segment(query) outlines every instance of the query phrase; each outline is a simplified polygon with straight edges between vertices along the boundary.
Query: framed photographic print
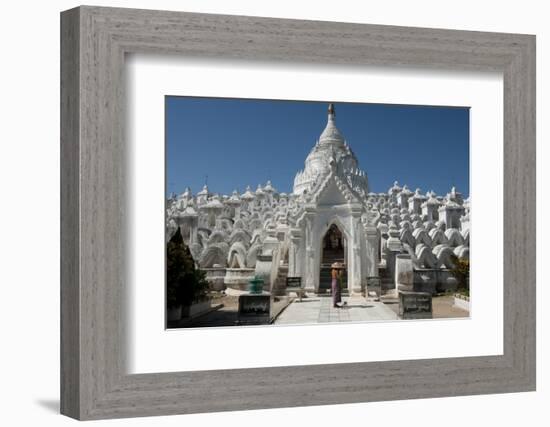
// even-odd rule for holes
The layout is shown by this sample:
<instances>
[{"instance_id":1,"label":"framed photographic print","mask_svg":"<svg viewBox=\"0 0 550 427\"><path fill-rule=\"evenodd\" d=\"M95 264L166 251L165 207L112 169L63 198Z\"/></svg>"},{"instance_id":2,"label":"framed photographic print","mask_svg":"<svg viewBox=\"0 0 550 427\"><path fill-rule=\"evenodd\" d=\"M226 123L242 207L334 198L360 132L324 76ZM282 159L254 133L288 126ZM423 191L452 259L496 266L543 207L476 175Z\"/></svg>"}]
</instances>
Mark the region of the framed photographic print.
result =
<instances>
[{"instance_id":1,"label":"framed photographic print","mask_svg":"<svg viewBox=\"0 0 550 427\"><path fill-rule=\"evenodd\" d=\"M61 412L79 420L313 405L535 390L535 37L528 35L441 30L82 6L61 14L61 159L62 165Z\"/></svg>"}]
</instances>

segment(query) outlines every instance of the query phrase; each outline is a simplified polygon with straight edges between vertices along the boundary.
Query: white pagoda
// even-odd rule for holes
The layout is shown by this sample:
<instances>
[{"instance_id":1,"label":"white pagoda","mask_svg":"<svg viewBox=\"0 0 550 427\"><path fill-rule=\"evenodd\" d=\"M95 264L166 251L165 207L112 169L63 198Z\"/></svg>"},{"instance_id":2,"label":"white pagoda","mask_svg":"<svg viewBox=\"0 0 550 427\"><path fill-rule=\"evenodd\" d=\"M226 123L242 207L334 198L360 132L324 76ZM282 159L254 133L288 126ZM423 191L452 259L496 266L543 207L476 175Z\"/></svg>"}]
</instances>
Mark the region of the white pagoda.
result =
<instances>
[{"instance_id":1,"label":"white pagoda","mask_svg":"<svg viewBox=\"0 0 550 427\"><path fill-rule=\"evenodd\" d=\"M270 181L253 191L249 186L242 195L235 191L230 195L212 194L206 185L195 197L188 188L180 196L172 196L167 202L167 239L179 228L198 266L206 271L213 287L231 293L241 293L252 276L264 277L264 290L284 295L287 276L299 277L306 292L321 293L329 287L330 265L334 262L343 262L347 273L347 291L351 294L361 293L369 278L380 277L387 292L416 285L435 292L453 286L453 276L448 272L457 258L469 258L469 202L454 188L444 197L439 197L432 191L423 196L418 189L414 192L396 182L386 193L370 193L367 174L360 169L356 156L336 126L334 105L329 104L327 125L305 161L305 168L296 174L292 194L279 193Z\"/></svg>"}]
</instances>

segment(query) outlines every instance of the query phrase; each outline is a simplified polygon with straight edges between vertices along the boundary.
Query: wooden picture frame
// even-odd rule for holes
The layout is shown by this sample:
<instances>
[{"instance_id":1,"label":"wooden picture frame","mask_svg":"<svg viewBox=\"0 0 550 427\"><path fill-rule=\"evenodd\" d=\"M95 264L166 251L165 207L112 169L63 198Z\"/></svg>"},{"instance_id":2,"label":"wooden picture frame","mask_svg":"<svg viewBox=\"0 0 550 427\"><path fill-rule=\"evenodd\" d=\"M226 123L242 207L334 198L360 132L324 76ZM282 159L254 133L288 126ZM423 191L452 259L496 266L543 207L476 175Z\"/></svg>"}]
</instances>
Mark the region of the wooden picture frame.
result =
<instances>
[{"instance_id":1,"label":"wooden picture frame","mask_svg":"<svg viewBox=\"0 0 550 427\"><path fill-rule=\"evenodd\" d=\"M207 412L525 391L535 390L535 36L525 35L247 17L82 6L61 13L61 412L78 420ZM125 369L125 304L126 250L124 221L126 176L124 109L124 59L126 53L165 53L185 56L277 60L322 64L407 66L454 70L486 70L503 72L504 86L504 260L503 355L417 360L127 375Z\"/></svg>"}]
</instances>

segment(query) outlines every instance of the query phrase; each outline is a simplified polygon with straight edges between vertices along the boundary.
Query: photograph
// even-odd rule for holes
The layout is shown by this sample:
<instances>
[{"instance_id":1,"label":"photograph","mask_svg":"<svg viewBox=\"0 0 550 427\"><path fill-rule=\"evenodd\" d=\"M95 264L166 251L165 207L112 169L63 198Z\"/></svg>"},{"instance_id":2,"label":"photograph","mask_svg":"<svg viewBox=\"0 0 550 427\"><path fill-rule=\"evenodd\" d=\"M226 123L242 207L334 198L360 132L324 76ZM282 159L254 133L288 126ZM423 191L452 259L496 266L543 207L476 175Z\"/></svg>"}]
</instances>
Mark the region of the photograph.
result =
<instances>
[{"instance_id":1,"label":"photograph","mask_svg":"<svg viewBox=\"0 0 550 427\"><path fill-rule=\"evenodd\" d=\"M380 321L406 321L420 319L470 318L469 244L470 240L470 107L464 106L401 105L321 101L217 98L166 95L165 100L165 222L165 299L166 329L236 326L298 325Z\"/></svg>"}]
</instances>

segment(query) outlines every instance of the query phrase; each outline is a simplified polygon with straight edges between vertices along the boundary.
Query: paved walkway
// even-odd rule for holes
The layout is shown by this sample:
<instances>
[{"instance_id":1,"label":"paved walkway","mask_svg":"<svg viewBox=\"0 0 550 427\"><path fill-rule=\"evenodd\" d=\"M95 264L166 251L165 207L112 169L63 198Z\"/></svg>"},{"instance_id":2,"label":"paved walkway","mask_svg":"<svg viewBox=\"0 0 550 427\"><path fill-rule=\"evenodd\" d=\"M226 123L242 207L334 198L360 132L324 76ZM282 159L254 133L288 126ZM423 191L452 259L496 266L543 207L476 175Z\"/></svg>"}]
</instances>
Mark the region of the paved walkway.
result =
<instances>
[{"instance_id":1,"label":"paved walkway","mask_svg":"<svg viewBox=\"0 0 550 427\"><path fill-rule=\"evenodd\" d=\"M330 296L313 296L304 299L300 303L296 298L277 318L273 324L297 324L320 323L345 322L355 322L387 320L397 320L397 314L383 303L367 301L364 297L359 296L347 297L343 297L343 301L347 303L344 308L334 308L332 305L332 300Z\"/></svg>"}]
</instances>

